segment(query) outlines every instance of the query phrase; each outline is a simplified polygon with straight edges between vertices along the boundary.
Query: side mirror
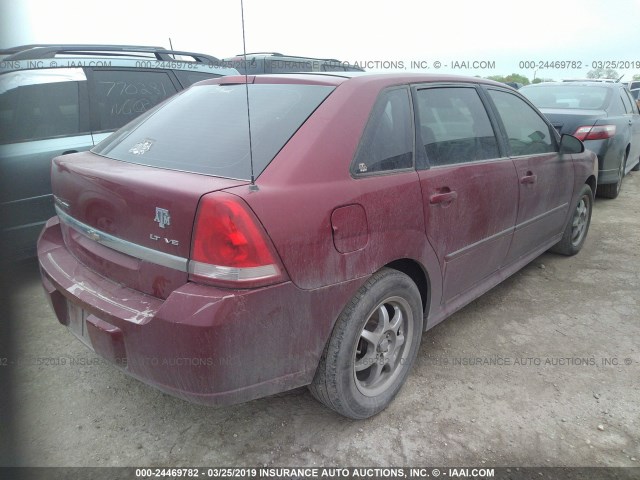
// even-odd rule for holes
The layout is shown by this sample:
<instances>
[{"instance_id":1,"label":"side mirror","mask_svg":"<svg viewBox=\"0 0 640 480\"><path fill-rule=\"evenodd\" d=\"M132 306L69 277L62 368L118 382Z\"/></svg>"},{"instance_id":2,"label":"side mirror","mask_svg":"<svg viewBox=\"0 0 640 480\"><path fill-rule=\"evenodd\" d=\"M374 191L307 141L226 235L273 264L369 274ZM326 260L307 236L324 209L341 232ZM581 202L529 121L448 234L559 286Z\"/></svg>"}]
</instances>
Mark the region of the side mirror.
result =
<instances>
[{"instance_id":1,"label":"side mirror","mask_svg":"<svg viewBox=\"0 0 640 480\"><path fill-rule=\"evenodd\" d=\"M585 150L584 144L580 140L573 136L568 134L562 134L559 149L559 154L579 154L584 152Z\"/></svg>"}]
</instances>

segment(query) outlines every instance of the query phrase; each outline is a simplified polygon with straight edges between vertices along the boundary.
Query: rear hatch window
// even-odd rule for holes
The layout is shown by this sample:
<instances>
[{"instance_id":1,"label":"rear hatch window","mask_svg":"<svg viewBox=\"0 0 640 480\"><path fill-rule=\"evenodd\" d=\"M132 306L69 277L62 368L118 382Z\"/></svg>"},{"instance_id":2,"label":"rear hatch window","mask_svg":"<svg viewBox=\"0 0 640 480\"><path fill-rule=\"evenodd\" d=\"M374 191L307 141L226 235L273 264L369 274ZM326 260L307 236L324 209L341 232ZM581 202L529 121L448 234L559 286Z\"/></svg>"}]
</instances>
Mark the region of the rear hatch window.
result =
<instances>
[{"instance_id":1,"label":"rear hatch window","mask_svg":"<svg viewBox=\"0 0 640 480\"><path fill-rule=\"evenodd\" d=\"M194 86L169 100L158 108L130 123L96 146L92 152L113 159L136 164L236 179L250 179L251 174L249 149L249 124L247 112L247 92L244 84L225 85L201 84ZM251 141L255 176L259 175L298 129L331 92L335 87L330 86L285 84L249 84L248 89L250 113Z\"/></svg>"},{"instance_id":2,"label":"rear hatch window","mask_svg":"<svg viewBox=\"0 0 640 480\"><path fill-rule=\"evenodd\" d=\"M594 110L602 110L609 102L611 95L611 89L605 87L576 85L561 85L557 86L552 85L548 86L537 86L525 87L520 90L535 106L541 109L571 109Z\"/></svg>"}]
</instances>

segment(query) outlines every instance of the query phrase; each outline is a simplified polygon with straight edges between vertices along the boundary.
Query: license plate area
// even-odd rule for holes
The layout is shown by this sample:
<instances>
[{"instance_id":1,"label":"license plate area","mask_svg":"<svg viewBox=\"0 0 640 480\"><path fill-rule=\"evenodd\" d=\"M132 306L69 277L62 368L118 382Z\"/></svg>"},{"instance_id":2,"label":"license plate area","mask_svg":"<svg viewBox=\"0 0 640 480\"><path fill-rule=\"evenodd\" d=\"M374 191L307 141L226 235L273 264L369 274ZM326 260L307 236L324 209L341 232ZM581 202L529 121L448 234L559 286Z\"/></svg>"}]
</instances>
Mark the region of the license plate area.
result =
<instances>
[{"instance_id":1,"label":"license plate area","mask_svg":"<svg viewBox=\"0 0 640 480\"><path fill-rule=\"evenodd\" d=\"M72 333L89 348L93 349L87 328L87 318L89 313L78 306L68 301L68 308L69 320L68 327L71 332Z\"/></svg>"}]
</instances>

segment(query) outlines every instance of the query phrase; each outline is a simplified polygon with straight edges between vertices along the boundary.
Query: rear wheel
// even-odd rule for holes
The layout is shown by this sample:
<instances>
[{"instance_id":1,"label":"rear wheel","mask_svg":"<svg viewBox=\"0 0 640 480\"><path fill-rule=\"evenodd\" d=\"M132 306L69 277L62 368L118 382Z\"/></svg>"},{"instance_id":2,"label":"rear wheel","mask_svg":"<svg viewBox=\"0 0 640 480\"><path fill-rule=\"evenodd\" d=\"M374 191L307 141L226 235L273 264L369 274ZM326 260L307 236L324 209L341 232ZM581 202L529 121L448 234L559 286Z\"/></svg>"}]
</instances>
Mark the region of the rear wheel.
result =
<instances>
[{"instance_id":1,"label":"rear wheel","mask_svg":"<svg viewBox=\"0 0 640 480\"><path fill-rule=\"evenodd\" d=\"M314 397L330 408L347 417L355 419L363 419L379 413L391 402L404 383L416 357L422 334L423 314L421 299L417 286L408 276L398 271L385 268L376 273L367 281L345 308L336 323L330 339L326 346L313 381L309 388Z\"/></svg>"},{"instance_id":2,"label":"rear wheel","mask_svg":"<svg viewBox=\"0 0 640 480\"><path fill-rule=\"evenodd\" d=\"M593 196L592 191L589 185L584 185L581 191L573 213L565 229L562 239L550 251L569 256L577 254L581 249L585 241L590 224L593 202Z\"/></svg>"},{"instance_id":3,"label":"rear wheel","mask_svg":"<svg viewBox=\"0 0 640 480\"><path fill-rule=\"evenodd\" d=\"M612 184L600 185L597 188L597 194L602 197L611 199L615 199L619 195L621 188L623 178L625 173L626 157L626 153L623 153L618 172L617 182Z\"/></svg>"},{"instance_id":4,"label":"rear wheel","mask_svg":"<svg viewBox=\"0 0 640 480\"><path fill-rule=\"evenodd\" d=\"M632 171L640 171L640 159L638 159L638 163L633 167L632 166Z\"/></svg>"}]
</instances>

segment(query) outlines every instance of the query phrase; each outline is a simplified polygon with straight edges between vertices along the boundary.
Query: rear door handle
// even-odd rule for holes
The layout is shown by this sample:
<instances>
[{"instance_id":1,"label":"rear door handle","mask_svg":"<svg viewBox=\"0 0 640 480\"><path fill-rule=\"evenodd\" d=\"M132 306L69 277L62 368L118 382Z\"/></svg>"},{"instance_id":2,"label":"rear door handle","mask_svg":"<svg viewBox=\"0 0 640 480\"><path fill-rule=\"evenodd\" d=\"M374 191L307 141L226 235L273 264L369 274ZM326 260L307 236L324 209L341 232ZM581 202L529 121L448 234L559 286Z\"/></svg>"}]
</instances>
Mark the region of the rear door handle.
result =
<instances>
[{"instance_id":1,"label":"rear door handle","mask_svg":"<svg viewBox=\"0 0 640 480\"><path fill-rule=\"evenodd\" d=\"M533 184L537 182L537 175L536 175L529 171L526 175L520 178L520 183L523 184Z\"/></svg>"},{"instance_id":2,"label":"rear door handle","mask_svg":"<svg viewBox=\"0 0 640 480\"><path fill-rule=\"evenodd\" d=\"M435 194L430 197L430 205L446 204L450 203L457 199L457 191L450 191L448 192Z\"/></svg>"}]
</instances>

